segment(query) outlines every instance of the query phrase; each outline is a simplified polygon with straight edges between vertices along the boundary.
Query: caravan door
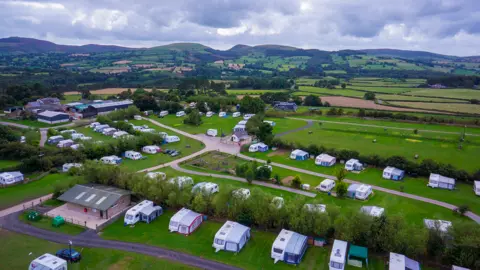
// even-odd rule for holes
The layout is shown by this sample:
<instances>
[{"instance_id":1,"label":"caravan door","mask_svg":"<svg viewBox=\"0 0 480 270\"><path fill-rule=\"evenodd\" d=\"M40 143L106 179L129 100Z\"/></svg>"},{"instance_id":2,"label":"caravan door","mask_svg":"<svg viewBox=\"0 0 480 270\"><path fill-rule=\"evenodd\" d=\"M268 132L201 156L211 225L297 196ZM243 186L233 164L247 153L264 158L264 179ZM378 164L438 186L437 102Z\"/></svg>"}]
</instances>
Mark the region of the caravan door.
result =
<instances>
[{"instance_id":1,"label":"caravan door","mask_svg":"<svg viewBox=\"0 0 480 270\"><path fill-rule=\"evenodd\" d=\"M237 244L232 242L226 242L226 249L227 251L231 251L236 252L237 250Z\"/></svg>"}]
</instances>

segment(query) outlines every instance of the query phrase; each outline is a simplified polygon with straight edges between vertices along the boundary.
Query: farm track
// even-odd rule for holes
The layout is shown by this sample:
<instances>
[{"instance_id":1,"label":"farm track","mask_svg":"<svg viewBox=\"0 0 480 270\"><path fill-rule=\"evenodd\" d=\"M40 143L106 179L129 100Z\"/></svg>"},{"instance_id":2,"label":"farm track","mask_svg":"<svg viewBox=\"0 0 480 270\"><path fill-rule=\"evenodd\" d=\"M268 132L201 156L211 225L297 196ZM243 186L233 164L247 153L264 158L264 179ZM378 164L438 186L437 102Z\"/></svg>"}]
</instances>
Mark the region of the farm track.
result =
<instances>
[{"instance_id":1,"label":"farm track","mask_svg":"<svg viewBox=\"0 0 480 270\"><path fill-rule=\"evenodd\" d=\"M301 120L309 122L315 121L314 122L328 123L344 125L356 126L365 127L382 128L398 130L410 131L414 131L416 129L410 128L404 128L388 126L384 126L367 124L362 124L346 122L342 122L323 120L315 120L307 119L292 117L286 117L286 118L294 120ZM459 135L460 133L445 131L426 130L422 130L418 129L419 132L436 133L440 134ZM475 137L480 136L480 134L476 134L466 133L465 135L469 136L473 136Z\"/></svg>"},{"instance_id":2,"label":"farm track","mask_svg":"<svg viewBox=\"0 0 480 270\"><path fill-rule=\"evenodd\" d=\"M48 135L47 132L49 128L39 128L40 134L41 135L39 145L40 147L44 147L45 144L47 140ZM0 121L0 125L1 125L11 126L23 129L27 129L31 128L31 127L24 125L15 123L7 122ZM57 126L51 127L55 129L57 128L73 126L74 124L73 122L68 124Z\"/></svg>"}]
</instances>

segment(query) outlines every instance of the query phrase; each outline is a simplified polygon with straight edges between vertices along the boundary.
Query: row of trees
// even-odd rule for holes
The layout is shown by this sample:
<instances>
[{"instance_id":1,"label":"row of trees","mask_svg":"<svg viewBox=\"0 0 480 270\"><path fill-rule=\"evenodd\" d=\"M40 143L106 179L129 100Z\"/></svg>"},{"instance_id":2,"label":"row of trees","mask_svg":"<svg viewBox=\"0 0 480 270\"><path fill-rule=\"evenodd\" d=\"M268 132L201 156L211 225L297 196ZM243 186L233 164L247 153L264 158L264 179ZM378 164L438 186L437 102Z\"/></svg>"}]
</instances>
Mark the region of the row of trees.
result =
<instances>
[{"instance_id":1,"label":"row of trees","mask_svg":"<svg viewBox=\"0 0 480 270\"><path fill-rule=\"evenodd\" d=\"M105 166L88 160L80 172L86 181L113 186L133 191L136 197L148 199L162 206L176 209L186 207L218 219L224 219L235 220L248 226L253 226L262 229L279 230L283 228L290 229L306 235L342 239L354 244L366 246L375 253L394 252L405 254L411 257L422 257L427 256L431 259L447 264L455 264L473 268L478 265L478 248L480 241L480 228L474 223L460 223L454 225L448 236L435 229L429 230L409 224L402 215L390 213L377 218L373 218L357 211L344 211L333 205L328 205L326 213L309 212L304 206L306 202L304 197L299 195L288 199L282 207L274 203L272 195L254 187L251 191L251 196L246 200L233 195L234 188L230 186L222 186L218 194L212 195L205 193L192 193L190 187L180 188L176 185L168 182L155 179L150 179L141 174L128 172L125 168L114 166Z\"/></svg>"}]
</instances>

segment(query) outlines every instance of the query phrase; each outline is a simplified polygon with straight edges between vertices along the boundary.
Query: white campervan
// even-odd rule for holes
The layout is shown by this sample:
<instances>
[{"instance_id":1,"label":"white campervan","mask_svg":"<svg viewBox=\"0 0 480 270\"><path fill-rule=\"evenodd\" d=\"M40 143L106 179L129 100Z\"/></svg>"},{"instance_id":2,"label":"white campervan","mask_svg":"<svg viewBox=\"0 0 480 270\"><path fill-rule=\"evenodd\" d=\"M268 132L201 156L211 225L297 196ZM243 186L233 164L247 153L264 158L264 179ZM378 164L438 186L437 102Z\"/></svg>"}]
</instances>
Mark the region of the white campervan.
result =
<instances>
[{"instance_id":1,"label":"white campervan","mask_svg":"<svg viewBox=\"0 0 480 270\"><path fill-rule=\"evenodd\" d=\"M237 118L235 117L240 117L241 115L241 113L239 112L234 112L232 115L232 117Z\"/></svg>"},{"instance_id":2,"label":"white campervan","mask_svg":"<svg viewBox=\"0 0 480 270\"><path fill-rule=\"evenodd\" d=\"M135 115L134 118L134 120L142 120L142 117L139 115Z\"/></svg>"},{"instance_id":3,"label":"white campervan","mask_svg":"<svg viewBox=\"0 0 480 270\"><path fill-rule=\"evenodd\" d=\"M94 122L89 125L90 128L94 128L99 125L101 124L98 122Z\"/></svg>"},{"instance_id":4,"label":"white campervan","mask_svg":"<svg viewBox=\"0 0 480 270\"><path fill-rule=\"evenodd\" d=\"M192 192L196 192L200 191L210 195L215 193L219 192L219 185L211 182L200 182L193 186L192 191Z\"/></svg>"},{"instance_id":5,"label":"white campervan","mask_svg":"<svg viewBox=\"0 0 480 270\"><path fill-rule=\"evenodd\" d=\"M177 136L171 135L173 136L166 136L165 138L165 142L168 143L172 143L180 141L180 138Z\"/></svg>"},{"instance_id":6,"label":"white campervan","mask_svg":"<svg viewBox=\"0 0 480 270\"><path fill-rule=\"evenodd\" d=\"M474 186L473 184L474 191L476 195L480 196L480 181L474 181Z\"/></svg>"},{"instance_id":7,"label":"white campervan","mask_svg":"<svg viewBox=\"0 0 480 270\"><path fill-rule=\"evenodd\" d=\"M206 117L212 117L215 113L211 111L209 111L206 113Z\"/></svg>"},{"instance_id":8,"label":"white campervan","mask_svg":"<svg viewBox=\"0 0 480 270\"><path fill-rule=\"evenodd\" d=\"M104 130L102 129L109 128L109 125L107 124L99 124L101 125L97 125L94 127L94 131L97 132L101 132Z\"/></svg>"},{"instance_id":9,"label":"white campervan","mask_svg":"<svg viewBox=\"0 0 480 270\"><path fill-rule=\"evenodd\" d=\"M325 179L315 188L319 191L324 192L330 192L335 186L335 181L331 179Z\"/></svg>"},{"instance_id":10,"label":"white campervan","mask_svg":"<svg viewBox=\"0 0 480 270\"><path fill-rule=\"evenodd\" d=\"M126 151L125 153L125 157L129 159L136 160L142 159L143 155L142 157L141 153L134 151Z\"/></svg>"},{"instance_id":11,"label":"white campervan","mask_svg":"<svg viewBox=\"0 0 480 270\"><path fill-rule=\"evenodd\" d=\"M71 130L66 130L60 131L60 134L72 134L77 133L77 131L73 129L69 129Z\"/></svg>"},{"instance_id":12,"label":"white campervan","mask_svg":"<svg viewBox=\"0 0 480 270\"><path fill-rule=\"evenodd\" d=\"M150 154L156 154L160 152L161 152L161 148L159 146L155 145L147 145L149 146L145 146L142 148L142 152Z\"/></svg>"},{"instance_id":13,"label":"white campervan","mask_svg":"<svg viewBox=\"0 0 480 270\"><path fill-rule=\"evenodd\" d=\"M333 245L329 263L329 270L341 270L345 269L346 257L348 243L345 241L338 240L334 240L334 244Z\"/></svg>"},{"instance_id":14,"label":"white campervan","mask_svg":"<svg viewBox=\"0 0 480 270\"><path fill-rule=\"evenodd\" d=\"M208 129L206 134L209 136L215 137L219 134L218 133L217 129Z\"/></svg>"},{"instance_id":15,"label":"white campervan","mask_svg":"<svg viewBox=\"0 0 480 270\"><path fill-rule=\"evenodd\" d=\"M284 203L284 198L280 197L276 196L278 197L274 197L271 202L271 205L277 209L281 209L283 207Z\"/></svg>"},{"instance_id":16,"label":"white campervan","mask_svg":"<svg viewBox=\"0 0 480 270\"><path fill-rule=\"evenodd\" d=\"M116 165L121 163L122 159L120 157L113 155L111 156L106 156L101 158L100 160L103 164Z\"/></svg>"},{"instance_id":17,"label":"white campervan","mask_svg":"<svg viewBox=\"0 0 480 270\"><path fill-rule=\"evenodd\" d=\"M160 117L164 117L168 115L168 111L161 111L159 115Z\"/></svg>"},{"instance_id":18,"label":"white campervan","mask_svg":"<svg viewBox=\"0 0 480 270\"><path fill-rule=\"evenodd\" d=\"M102 130L102 134L104 135L111 136L116 132L117 132L117 129L113 128L109 127L111 128L106 128Z\"/></svg>"},{"instance_id":19,"label":"white campervan","mask_svg":"<svg viewBox=\"0 0 480 270\"><path fill-rule=\"evenodd\" d=\"M372 187L369 185L364 185L362 184L356 189L355 196L356 199L364 200L368 198L372 192Z\"/></svg>"},{"instance_id":20,"label":"white campervan","mask_svg":"<svg viewBox=\"0 0 480 270\"><path fill-rule=\"evenodd\" d=\"M185 112L184 111L180 111L176 113L176 117L181 117L185 116Z\"/></svg>"},{"instance_id":21,"label":"white campervan","mask_svg":"<svg viewBox=\"0 0 480 270\"><path fill-rule=\"evenodd\" d=\"M67 262L64 260L60 258L50 254L46 253L32 261L29 266L29 270L66 270L67 268Z\"/></svg>"}]
</instances>

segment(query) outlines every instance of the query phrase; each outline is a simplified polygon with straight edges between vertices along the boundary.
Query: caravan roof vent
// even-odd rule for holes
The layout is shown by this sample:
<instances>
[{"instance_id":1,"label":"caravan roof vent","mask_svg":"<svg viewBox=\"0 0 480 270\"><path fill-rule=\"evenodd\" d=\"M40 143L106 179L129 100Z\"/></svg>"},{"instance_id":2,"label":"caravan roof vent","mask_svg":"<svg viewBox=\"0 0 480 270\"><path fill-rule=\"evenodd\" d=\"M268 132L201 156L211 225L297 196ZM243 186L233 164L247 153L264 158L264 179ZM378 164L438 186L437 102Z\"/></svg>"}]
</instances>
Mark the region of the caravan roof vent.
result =
<instances>
[{"instance_id":1,"label":"caravan roof vent","mask_svg":"<svg viewBox=\"0 0 480 270\"><path fill-rule=\"evenodd\" d=\"M335 255L335 256L339 257L343 256L340 254L340 249L337 249Z\"/></svg>"},{"instance_id":2,"label":"caravan roof vent","mask_svg":"<svg viewBox=\"0 0 480 270\"><path fill-rule=\"evenodd\" d=\"M41 260L42 260L46 257L48 256L43 255L45 256L42 256L38 259Z\"/></svg>"},{"instance_id":3,"label":"caravan roof vent","mask_svg":"<svg viewBox=\"0 0 480 270\"><path fill-rule=\"evenodd\" d=\"M285 238L281 238L280 241L285 241Z\"/></svg>"}]
</instances>

